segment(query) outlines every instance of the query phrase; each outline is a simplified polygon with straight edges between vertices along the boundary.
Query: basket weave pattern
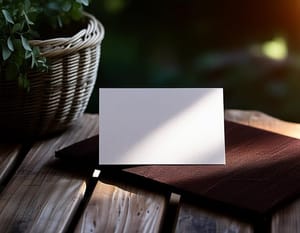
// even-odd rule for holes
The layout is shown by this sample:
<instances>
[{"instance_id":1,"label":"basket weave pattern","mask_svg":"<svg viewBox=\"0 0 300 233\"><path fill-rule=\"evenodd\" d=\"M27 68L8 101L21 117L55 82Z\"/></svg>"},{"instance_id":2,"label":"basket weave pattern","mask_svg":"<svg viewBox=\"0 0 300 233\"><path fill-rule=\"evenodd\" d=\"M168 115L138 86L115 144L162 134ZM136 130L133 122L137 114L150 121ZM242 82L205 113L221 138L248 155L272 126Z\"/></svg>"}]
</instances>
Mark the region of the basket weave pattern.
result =
<instances>
[{"instance_id":1,"label":"basket weave pattern","mask_svg":"<svg viewBox=\"0 0 300 233\"><path fill-rule=\"evenodd\" d=\"M42 55L46 57L50 65L49 71L44 73L36 72L32 72L27 75L30 81L30 91L21 90L15 81L11 81L0 79L0 134L18 134L15 136L39 136L62 130L68 127L81 117L85 110L96 80L100 56L100 50L101 44L104 34L103 26L92 16L86 13L86 16L89 20L86 28L82 30L72 37L68 38L61 38L46 40L31 40L30 44L39 47Z\"/></svg>"}]
</instances>

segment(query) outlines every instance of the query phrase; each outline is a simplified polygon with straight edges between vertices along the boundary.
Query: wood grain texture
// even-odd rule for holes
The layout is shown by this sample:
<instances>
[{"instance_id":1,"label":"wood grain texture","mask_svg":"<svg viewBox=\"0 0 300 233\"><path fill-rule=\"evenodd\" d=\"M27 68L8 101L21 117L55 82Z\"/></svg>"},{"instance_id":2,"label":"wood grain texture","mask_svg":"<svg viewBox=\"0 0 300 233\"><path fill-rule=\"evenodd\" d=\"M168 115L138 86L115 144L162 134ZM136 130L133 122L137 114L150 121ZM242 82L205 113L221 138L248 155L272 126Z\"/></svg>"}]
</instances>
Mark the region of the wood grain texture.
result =
<instances>
[{"instance_id":1,"label":"wood grain texture","mask_svg":"<svg viewBox=\"0 0 300 233\"><path fill-rule=\"evenodd\" d=\"M42 233L50 232L57 233L65 231L81 200L84 194L85 188L85 178L82 174L76 173L74 169L66 164L61 164L54 156L54 151L61 148L94 135L98 133L98 115L85 115L81 122L60 136L38 142L34 144L16 173L0 196L0 232L44 232Z\"/></svg>"},{"instance_id":2,"label":"wood grain texture","mask_svg":"<svg viewBox=\"0 0 300 233\"><path fill-rule=\"evenodd\" d=\"M300 231L300 199L298 199L298 200L277 212L277 213L273 215L272 220L272 233L299 233Z\"/></svg>"},{"instance_id":3,"label":"wood grain texture","mask_svg":"<svg viewBox=\"0 0 300 233\"><path fill-rule=\"evenodd\" d=\"M189 204L181 203L178 216L176 227L174 233L196 233L200 232L211 233L252 233L253 231L252 227L248 224L235 220L231 218L215 214L206 210L202 210L201 208L190 205Z\"/></svg>"},{"instance_id":4,"label":"wood grain texture","mask_svg":"<svg viewBox=\"0 0 300 233\"><path fill-rule=\"evenodd\" d=\"M91 233L95 232L116 233L152 233L159 232L166 203L165 196L140 190L130 187L119 186L107 184L99 181L96 186L88 205L77 226L75 233Z\"/></svg>"},{"instance_id":5,"label":"wood grain texture","mask_svg":"<svg viewBox=\"0 0 300 233\"><path fill-rule=\"evenodd\" d=\"M225 111L225 119L229 121L246 125L258 128L272 132L300 139L300 124L296 123L289 122L278 119L261 112L257 111L249 111L229 109Z\"/></svg>"},{"instance_id":6,"label":"wood grain texture","mask_svg":"<svg viewBox=\"0 0 300 233\"><path fill-rule=\"evenodd\" d=\"M0 144L0 185L2 185L4 180L6 179L8 175L12 170L14 166L15 165L21 150L21 144Z\"/></svg>"}]
</instances>

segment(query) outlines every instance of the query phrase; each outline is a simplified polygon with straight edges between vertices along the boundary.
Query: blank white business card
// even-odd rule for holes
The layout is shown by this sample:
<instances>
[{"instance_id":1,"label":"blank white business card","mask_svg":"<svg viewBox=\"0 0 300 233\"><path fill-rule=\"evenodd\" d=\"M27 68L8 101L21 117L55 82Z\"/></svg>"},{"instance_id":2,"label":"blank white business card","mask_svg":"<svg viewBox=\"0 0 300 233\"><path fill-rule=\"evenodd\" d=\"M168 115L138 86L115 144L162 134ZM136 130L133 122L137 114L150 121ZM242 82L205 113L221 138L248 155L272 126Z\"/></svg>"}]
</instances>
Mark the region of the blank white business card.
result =
<instances>
[{"instance_id":1,"label":"blank white business card","mask_svg":"<svg viewBox=\"0 0 300 233\"><path fill-rule=\"evenodd\" d=\"M161 165L165 164L170 165L187 164L225 164L224 116L223 93L223 88L100 88L99 93L99 116L100 120L99 135L99 165L145 165L149 164Z\"/></svg>"}]
</instances>

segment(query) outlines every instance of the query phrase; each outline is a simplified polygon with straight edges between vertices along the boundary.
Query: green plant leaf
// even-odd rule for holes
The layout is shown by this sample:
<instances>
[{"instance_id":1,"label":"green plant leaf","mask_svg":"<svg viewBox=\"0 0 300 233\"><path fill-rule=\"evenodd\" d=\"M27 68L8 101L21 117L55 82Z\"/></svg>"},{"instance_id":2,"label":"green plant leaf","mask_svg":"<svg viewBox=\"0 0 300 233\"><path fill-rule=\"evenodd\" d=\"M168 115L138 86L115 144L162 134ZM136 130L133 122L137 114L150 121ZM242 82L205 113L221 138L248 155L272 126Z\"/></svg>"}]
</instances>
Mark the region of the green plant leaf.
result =
<instances>
[{"instance_id":1,"label":"green plant leaf","mask_svg":"<svg viewBox=\"0 0 300 233\"><path fill-rule=\"evenodd\" d=\"M82 16L82 8L80 3L76 2L74 3L69 15L70 15L71 19L77 21L75 20L79 20Z\"/></svg>"},{"instance_id":2,"label":"green plant leaf","mask_svg":"<svg viewBox=\"0 0 300 233\"><path fill-rule=\"evenodd\" d=\"M24 89L28 92L29 92L30 88L30 82L27 77L26 74L24 74L20 73L18 77L18 83L19 87L20 87Z\"/></svg>"},{"instance_id":3,"label":"green plant leaf","mask_svg":"<svg viewBox=\"0 0 300 233\"><path fill-rule=\"evenodd\" d=\"M7 46L9 50L13 52L14 50L14 46L11 38L10 36L7 40Z\"/></svg>"},{"instance_id":4,"label":"green plant leaf","mask_svg":"<svg viewBox=\"0 0 300 233\"><path fill-rule=\"evenodd\" d=\"M83 7L88 6L91 1L89 0L45 0L40 1L34 0L0 0L0 64L0 80L4 76L11 78L17 82L19 81L20 87L26 88L30 85L26 75L32 68L38 71L47 72L49 68L49 65L46 58L41 55L37 47L31 46L30 41L32 39L43 38L47 36L47 29L52 26L55 31L59 27L61 28L83 17Z\"/></svg>"},{"instance_id":5,"label":"green plant leaf","mask_svg":"<svg viewBox=\"0 0 300 233\"><path fill-rule=\"evenodd\" d=\"M18 77L18 83L19 87L25 87L23 85L23 81L24 79L22 74L21 73Z\"/></svg>"},{"instance_id":6,"label":"green plant leaf","mask_svg":"<svg viewBox=\"0 0 300 233\"><path fill-rule=\"evenodd\" d=\"M24 90L25 88L28 93L30 90L30 82L26 76L25 76L23 82L23 84Z\"/></svg>"},{"instance_id":7,"label":"green plant leaf","mask_svg":"<svg viewBox=\"0 0 300 233\"><path fill-rule=\"evenodd\" d=\"M27 51L32 51L31 47L30 46L27 39L21 35L21 39L23 48Z\"/></svg>"},{"instance_id":8,"label":"green plant leaf","mask_svg":"<svg viewBox=\"0 0 300 233\"><path fill-rule=\"evenodd\" d=\"M89 0L77 0L75 1L86 6L90 5L89 4Z\"/></svg>"},{"instance_id":9,"label":"green plant leaf","mask_svg":"<svg viewBox=\"0 0 300 233\"><path fill-rule=\"evenodd\" d=\"M25 59L29 59L32 55L32 52L30 51L25 51Z\"/></svg>"},{"instance_id":10,"label":"green plant leaf","mask_svg":"<svg viewBox=\"0 0 300 233\"><path fill-rule=\"evenodd\" d=\"M2 48L2 57L5 62L9 57L10 57L12 52L10 51L6 45L3 45Z\"/></svg>"},{"instance_id":11,"label":"green plant leaf","mask_svg":"<svg viewBox=\"0 0 300 233\"><path fill-rule=\"evenodd\" d=\"M59 27L62 28L63 27L63 23L61 17L59 16L57 16L57 22Z\"/></svg>"},{"instance_id":12,"label":"green plant leaf","mask_svg":"<svg viewBox=\"0 0 300 233\"><path fill-rule=\"evenodd\" d=\"M12 33L14 33L22 31L24 27L24 23L18 23L14 24L12 29Z\"/></svg>"},{"instance_id":13,"label":"green plant leaf","mask_svg":"<svg viewBox=\"0 0 300 233\"><path fill-rule=\"evenodd\" d=\"M25 18L27 24L30 25L34 25L34 24L28 17L25 11L23 11L23 14Z\"/></svg>"},{"instance_id":14,"label":"green plant leaf","mask_svg":"<svg viewBox=\"0 0 300 233\"><path fill-rule=\"evenodd\" d=\"M34 55L32 55L31 58L31 69L33 69L36 64L36 59Z\"/></svg>"},{"instance_id":15,"label":"green plant leaf","mask_svg":"<svg viewBox=\"0 0 300 233\"><path fill-rule=\"evenodd\" d=\"M14 22L10 14L7 10L3 9L2 8L2 13L6 21L6 23L9 23L14 24Z\"/></svg>"}]
</instances>

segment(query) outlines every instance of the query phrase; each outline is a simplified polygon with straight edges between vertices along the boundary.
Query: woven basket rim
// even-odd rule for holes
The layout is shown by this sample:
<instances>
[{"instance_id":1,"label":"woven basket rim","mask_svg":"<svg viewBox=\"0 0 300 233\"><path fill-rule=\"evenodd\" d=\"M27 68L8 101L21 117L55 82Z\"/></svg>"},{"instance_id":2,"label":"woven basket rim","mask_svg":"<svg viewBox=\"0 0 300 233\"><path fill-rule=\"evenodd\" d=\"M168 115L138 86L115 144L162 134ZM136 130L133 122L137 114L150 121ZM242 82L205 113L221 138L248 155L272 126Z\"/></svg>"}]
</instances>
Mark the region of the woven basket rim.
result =
<instances>
[{"instance_id":1,"label":"woven basket rim","mask_svg":"<svg viewBox=\"0 0 300 233\"><path fill-rule=\"evenodd\" d=\"M74 35L69 37L61 37L49 39L41 40L30 40L29 42L32 46L36 46L40 48L41 54L42 56L50 58L77 52L88 47L95 46L101 43L104 37L105 31L103 25L92 15L84 11L84 16L88 19L88 23L86 27L82 29Z\"/></svg>"}]
</instances>

